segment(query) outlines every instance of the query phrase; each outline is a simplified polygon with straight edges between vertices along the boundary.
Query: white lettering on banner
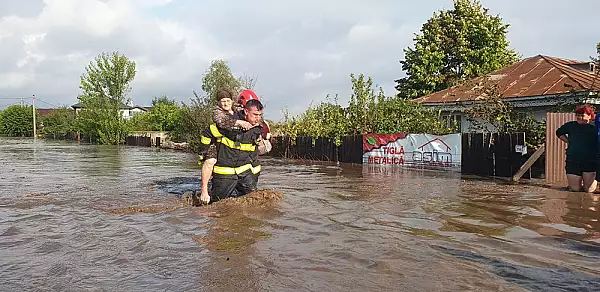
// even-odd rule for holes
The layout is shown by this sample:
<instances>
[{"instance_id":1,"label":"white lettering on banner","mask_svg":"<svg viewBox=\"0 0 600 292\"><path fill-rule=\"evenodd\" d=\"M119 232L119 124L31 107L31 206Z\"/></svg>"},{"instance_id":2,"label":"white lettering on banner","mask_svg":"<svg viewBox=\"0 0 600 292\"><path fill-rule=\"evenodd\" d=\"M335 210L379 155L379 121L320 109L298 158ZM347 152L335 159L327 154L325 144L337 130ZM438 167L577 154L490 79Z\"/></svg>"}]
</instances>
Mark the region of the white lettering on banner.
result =
<instances>
[{"instance_id":1,"label":"white lettering on banner","mask_svg":"<svg viewBox=\"0 0 600 292\"><path fill-rule=\"evenodd\" d=\"M363 164L373 164L403 166L421 166L448 169L460 168L461 162L461 134L452 134L440 136L425 134L368 134L363 136Z\"/></svg>"}]
</instances>

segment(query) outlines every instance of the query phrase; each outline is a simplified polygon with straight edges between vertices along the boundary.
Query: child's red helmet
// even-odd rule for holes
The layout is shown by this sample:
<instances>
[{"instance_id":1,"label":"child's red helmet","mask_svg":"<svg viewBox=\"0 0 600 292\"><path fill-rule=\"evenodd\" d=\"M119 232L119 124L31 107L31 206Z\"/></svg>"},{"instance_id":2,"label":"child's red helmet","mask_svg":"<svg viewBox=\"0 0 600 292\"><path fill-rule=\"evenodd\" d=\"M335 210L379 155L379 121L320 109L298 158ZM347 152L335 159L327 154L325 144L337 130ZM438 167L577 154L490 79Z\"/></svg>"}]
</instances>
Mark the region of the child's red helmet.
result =
<instances>
[{"instance_id":1,"label":"child's red helmet","mask_svg":"<svg viewBox=\"0 0 600 292\"><path fill-rule=\"evenodd\" d=\"M239 103L243 106L245 106L248 100L260 100L256 93L253 91L249 89L246 89L241 92L238 98L238 103Z\"/></svg>"}]
</instances>

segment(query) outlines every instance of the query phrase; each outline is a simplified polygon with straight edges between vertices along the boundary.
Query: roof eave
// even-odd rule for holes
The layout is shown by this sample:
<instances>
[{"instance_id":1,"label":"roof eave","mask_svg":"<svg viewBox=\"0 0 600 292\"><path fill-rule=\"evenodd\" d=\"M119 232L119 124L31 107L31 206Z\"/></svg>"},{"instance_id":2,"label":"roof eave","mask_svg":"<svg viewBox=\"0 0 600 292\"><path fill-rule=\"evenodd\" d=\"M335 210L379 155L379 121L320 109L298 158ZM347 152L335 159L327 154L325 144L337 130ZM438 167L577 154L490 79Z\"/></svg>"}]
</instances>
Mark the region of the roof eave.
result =
<instances>
[{"instance_id":1,"label":"roof eave","mask_svg":"<svg viewBox=\"0 0 600 292\"><path fill-rule=\"evenodd\" d=\"M548 106L557 105L563 102L579 98L586 98L581 102L593 104L600 104L600 98L596 97L589 97L597 94L587 91L585 92L571 93L547 95L528 97L518 97L505 99L505 101L511 103L515 107L519 108L524 107ZM420 103L424 106L430 108L439 108L448 111L458 111L471 108L475 104L484 102L484 100L467 100L465 101L446 102L428 103Z\"/></svg>"}]
</instances>

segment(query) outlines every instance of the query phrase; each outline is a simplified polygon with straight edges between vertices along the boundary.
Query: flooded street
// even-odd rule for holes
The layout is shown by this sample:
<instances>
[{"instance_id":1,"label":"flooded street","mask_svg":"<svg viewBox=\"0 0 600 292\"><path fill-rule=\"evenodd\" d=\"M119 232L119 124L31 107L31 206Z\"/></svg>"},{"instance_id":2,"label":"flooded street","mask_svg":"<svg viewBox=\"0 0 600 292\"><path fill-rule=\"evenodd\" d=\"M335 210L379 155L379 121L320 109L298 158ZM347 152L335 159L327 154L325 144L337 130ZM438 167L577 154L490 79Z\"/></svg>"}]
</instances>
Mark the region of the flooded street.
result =
<instances>
[{"instance_id":1,"label":"flooded street","mask_svg":"<svg viewBox=\"0 0 600 292\"><path fill-rule=\"evenodd\" d=\"M283 199L243 204L217 203L208 207L191 207L181 203L182 192L199 189L199 168L193 154L139 147L80 145L69 142L0 138L0 291L590 291L600 291L600 196L572 193L537 186L511 185L461 178L460 174L351 166L312 165L264 157L259 187L281 192Z\"/></svg>"}]
</instances>

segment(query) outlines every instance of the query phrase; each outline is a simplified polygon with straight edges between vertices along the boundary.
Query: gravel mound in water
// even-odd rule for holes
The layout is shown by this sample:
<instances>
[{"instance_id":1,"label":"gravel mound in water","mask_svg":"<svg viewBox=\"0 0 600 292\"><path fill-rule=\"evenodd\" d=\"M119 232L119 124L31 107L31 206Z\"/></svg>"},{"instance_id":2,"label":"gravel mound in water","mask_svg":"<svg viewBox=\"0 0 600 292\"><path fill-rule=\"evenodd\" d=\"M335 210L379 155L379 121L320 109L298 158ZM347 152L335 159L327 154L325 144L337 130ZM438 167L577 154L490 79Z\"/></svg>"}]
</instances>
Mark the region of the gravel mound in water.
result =
<instances>
[{"instance_id":1,"label":"gravel mound in water","mask_svg":"<svg viewBox=\"0 0 600 292\"><path fill-rule=\"evenodd\" d=\"M261 189L250 193L244 196L232 198L228 198L206 205L201 203L199 199L199 194L195 194L192 192L185 192L181 198L184 204L195 206L201 206L205 208L212 208L224 206L238 206L242 207L247 206L267 206L280 201L283 197L282 192L272 189Z\"/></svg>"}]
</instances>

